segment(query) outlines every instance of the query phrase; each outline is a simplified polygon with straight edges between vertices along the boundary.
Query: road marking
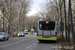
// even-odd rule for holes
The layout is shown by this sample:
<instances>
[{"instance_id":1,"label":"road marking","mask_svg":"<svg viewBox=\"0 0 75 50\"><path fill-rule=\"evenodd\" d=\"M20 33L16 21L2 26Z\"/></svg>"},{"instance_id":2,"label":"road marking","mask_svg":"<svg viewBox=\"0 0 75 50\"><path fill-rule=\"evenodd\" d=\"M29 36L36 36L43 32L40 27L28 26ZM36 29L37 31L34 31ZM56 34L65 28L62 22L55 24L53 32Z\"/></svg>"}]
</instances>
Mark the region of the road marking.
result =
<instances>
[{"instance_id":1,"label":"road marking","mask_svg":"<svg viewBox=\"0 0 75 50\"><path fill-rule=\"evenodd\" d=\"M15 44L21 42L25 40L29 40L27 39L22 39L22 40L15 42L8 44L1 46L0 47L0 48L4 47ZM33 37L32 36L32 38L33 38Z\"/></svg>"},{"instance_id":2,"label":"road marking","mask_svg":"<svg viewBox=\"0 0 75 50\"><path fill-rule=\"evenodd\" d=\"M38 44L36 43L35 43L27 47L25 48L28 49L34 45Z\"/></svg>"},{"instance_id":3,"label":"road marking","mask_svg":"<svg viewBox=\"0 0 75 50\"><path fill-rule=\"evenodd\" d=\"M32 45L31 45L26 48L26 49L30 48Z\"/></svg>"},{"instance_id":4,"label":"road marking","mask_svg":"<svg viewBox=\"0 0 75 50\"><path fill-rule=\"evenodd\" d=\"M37 43L32 44L35 45Z\"/></svg>"},{"instance_id":5,"label":"road marking","mask_svg":"<svg viewBox=\"0 0 75 50\"><path fill-rule=\"evenodd\" d=\"M1 46L0 47L0 48L4 47L15 44L21 42L25 40L28 40L26 39L22 39L22 40L12 43Z\"/></svg>"},{"instance_id":6,"label":"road marking","mask_svg":"<svg viewBox=\"0 0 75 50\"><path fill-rule=\"evenodd\" d=\"M37 43L39 42L38 40Z\"/></svg>"}]
</instances>

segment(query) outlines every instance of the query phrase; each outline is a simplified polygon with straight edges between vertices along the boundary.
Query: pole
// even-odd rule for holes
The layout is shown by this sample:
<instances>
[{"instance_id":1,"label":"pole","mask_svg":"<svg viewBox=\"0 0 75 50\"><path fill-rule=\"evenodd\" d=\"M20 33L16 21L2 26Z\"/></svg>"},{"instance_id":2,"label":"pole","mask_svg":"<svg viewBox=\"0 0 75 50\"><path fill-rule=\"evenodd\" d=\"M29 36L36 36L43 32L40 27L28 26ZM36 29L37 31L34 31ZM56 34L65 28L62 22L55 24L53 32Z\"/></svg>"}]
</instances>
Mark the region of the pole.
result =
<instances>
[{"instance_id":1,"label":"pole","mask_svg":"<svg viewBox=\"0 0 75 50\"><path fill-rule=\"evenodd\" d=\"M75 35L73 23L72 18L72 13L71 4L71 0L68 2L70 2L70 6L71 16L71 24L72 32L72 36L73 44L75 45ZM75 48L75 46L73 47Z\"/></svg>"},{"instance_id":2,"label":"pole","mask_svg":"<svg viewBox=\"0 0 75 50\"><path fill-rule=\"evenodd\" d=\"M68 9L68 20L72 19L70 18L71 16L71 0L69 0ZM68 41L70 44L70 24L68 22Z\"/></svg>"},{"instance_id":3,"label":"pole","mask_svg":"<svg viewBox=\"0 0 75 50\"><path fill-rule=\"evenodd\" d=\"M64 15L65 19L65 32L66 42L67 40L67 30L66 19L66 9L65 0L63 0L64 2L64 11L65 17Z\"/></svg>"}]
</instances>

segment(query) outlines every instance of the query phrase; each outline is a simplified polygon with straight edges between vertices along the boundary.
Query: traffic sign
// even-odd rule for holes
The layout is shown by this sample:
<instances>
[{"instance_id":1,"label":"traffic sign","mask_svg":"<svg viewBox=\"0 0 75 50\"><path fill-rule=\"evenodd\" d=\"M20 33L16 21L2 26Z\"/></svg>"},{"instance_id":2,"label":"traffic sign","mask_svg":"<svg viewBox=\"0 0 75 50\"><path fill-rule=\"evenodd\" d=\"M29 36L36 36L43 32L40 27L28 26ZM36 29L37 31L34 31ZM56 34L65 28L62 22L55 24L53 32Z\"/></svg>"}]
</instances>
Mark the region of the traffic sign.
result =
<instances>
[{"instance_id":1,"label":"traffic sign","mask_svg":"<svg viewBox=\"0 0 75 50\"><path fill-rule=\"evenodd\" d=\"M71 22L69 18L67 21L67 24L71 24Z\"/></svg>"}]
</instances>

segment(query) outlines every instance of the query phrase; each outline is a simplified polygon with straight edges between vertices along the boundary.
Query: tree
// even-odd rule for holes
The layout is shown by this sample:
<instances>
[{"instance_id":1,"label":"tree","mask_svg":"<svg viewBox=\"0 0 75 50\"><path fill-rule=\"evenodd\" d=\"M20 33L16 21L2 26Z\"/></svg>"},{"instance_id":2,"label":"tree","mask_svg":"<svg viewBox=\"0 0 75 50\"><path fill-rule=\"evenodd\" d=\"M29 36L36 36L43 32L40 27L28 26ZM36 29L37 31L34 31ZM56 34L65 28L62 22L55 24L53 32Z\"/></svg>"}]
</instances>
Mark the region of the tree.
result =
<instances>
[{"instance_id":1,"label":"tree","mask_svg":"<svg viewBox=\"0 0 75 50\"><path fill-rule=\"evenodd\" d=\"M3 0L1 1L2 3L1 3L3 5L1 6L1 12L2 12L3 16L6 21L6 23L9 23L7 24L8 25L8 33L10 33L10 31L9 31L11 27L11 30L13 33L14 25L17 25L18 24L18 25L20 25L21 27L24 28L24 27L22 27L24 25L24 19L26 14L29 11L29 8L28 7L30 6L30 3L31 1L30 0ZM14 24L15 22L18 21L18 19L20 19L20 21L19 22L17 22L17 24ZM10 3L9 1L11 1ZM14 21L15 19L16 21ZM18 4L18 3L20 3ZM21 21L23 21L21 22ZM17 20L16 19L17 19ZM20 22L20 23L19 22ZM20 24L21 24L21 25ZM19 27L19 26L18 27ZM20 29L20 28L19 28Z\"/></svg>"},{"instance_id":2,"label":"tree","mask_svg":"<svg viewBox=\"0 0 75 50\"><path fill-rule=\"evenodd\" d=\"M37 24L38 20L43 19L43 17L36 15L28 17L25 18L25 29L30 29L34 27L35 27L35 31L37 27Z\"/></svg>"}]
</instances>

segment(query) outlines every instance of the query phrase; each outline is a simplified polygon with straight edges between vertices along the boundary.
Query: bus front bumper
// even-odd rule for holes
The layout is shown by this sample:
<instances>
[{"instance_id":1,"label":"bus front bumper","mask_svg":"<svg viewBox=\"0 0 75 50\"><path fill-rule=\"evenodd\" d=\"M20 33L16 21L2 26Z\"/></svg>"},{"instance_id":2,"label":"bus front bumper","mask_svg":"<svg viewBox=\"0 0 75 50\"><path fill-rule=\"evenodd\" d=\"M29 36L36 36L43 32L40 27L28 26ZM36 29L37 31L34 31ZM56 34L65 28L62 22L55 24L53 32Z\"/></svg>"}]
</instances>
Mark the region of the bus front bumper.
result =
<instances>
[{"instance_id":1,"label":"bus front bumper","mask_svg":"<svg viewBox=\"0 0 75 50\"><path fill-rule=\"evenodd\" d=\"M51 40L56 41L57 39L57 37L45 38L41 37L37 37L37 40Z\"/></svg>"}]
</instances>

